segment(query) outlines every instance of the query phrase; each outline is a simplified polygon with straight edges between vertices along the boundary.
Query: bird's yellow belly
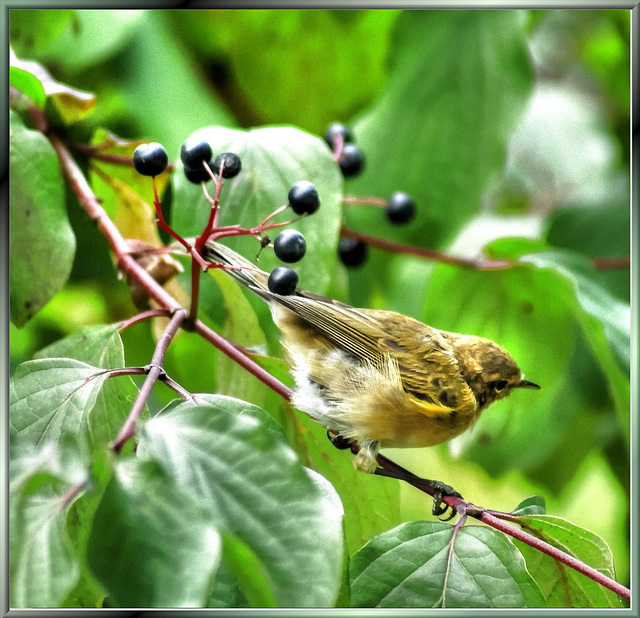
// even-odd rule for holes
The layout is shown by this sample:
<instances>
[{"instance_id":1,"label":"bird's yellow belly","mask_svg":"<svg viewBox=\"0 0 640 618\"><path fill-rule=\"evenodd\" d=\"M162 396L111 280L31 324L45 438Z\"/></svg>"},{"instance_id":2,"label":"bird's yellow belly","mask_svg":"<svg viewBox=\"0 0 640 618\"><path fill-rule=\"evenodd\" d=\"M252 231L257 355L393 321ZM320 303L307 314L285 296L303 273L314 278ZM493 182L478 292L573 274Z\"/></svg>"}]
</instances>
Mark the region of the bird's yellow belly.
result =
<instances>
[{"instance_id":1,"label":"bird's yellow belly","mask_svg":"<svg viewBox=\"0 0 640 618\"><path fill-rule=\"evenodd\" d=\"M398 410L387 410L361 415L356 413L352 418L354 428L359 435L367 439L379 441L382 447L393 447L416 448L433 446L447 441L461 434L472 425L475 420L475 415L461 415L456 410L448 411L432 416L428 416L406 408Z\"/></svg>"}]
</instances>

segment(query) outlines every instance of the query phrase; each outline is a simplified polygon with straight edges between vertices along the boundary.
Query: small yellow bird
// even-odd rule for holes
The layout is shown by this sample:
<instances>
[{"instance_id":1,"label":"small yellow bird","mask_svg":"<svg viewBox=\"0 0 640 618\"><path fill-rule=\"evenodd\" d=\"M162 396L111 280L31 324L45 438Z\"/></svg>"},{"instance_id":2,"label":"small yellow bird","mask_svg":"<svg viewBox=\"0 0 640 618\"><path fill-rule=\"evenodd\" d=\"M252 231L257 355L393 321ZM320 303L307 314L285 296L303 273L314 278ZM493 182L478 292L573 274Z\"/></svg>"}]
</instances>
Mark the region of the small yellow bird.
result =
<instances>
[{"instance_id":1,"label":"small yellow bird","mask_svg":"<svg viewBox=\"0 0 640 618\"><path fill-rule=\"evenodd\" d=\"M507 351L489 339L438 330L397 312L354 308L346 304L298 289L288 296L270 292L267 283L269 275L229 248L217 242L207 242L203 258L232 268L225 271L268 303L275 323L283 333L282 344L296 383L292 403L334 433L358 443L360 449L352 463L357 469L371 473L376 471L378 450L382 447L428 447L453 439L473 425L488 406L518 388L540 389L538 385L528 381Z\"/></svg>"}]
</instances>

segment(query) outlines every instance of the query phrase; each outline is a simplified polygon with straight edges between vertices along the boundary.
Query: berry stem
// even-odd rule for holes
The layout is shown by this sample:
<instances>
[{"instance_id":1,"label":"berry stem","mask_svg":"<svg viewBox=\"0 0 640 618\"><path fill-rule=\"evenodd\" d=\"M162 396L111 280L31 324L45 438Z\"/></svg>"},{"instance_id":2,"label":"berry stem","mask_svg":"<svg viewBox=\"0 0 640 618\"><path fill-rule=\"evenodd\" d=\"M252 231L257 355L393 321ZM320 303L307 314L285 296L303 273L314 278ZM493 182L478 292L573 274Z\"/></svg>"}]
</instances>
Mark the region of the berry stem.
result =
<instances>
[{"instance_id":1,"label":"berry stem","mask_svg":"<svg viewBox=\"0 0 640 618\"><path fill-rule=\"evenodd\" d=\"M373 196L366 197L354 196L343 196L342 203L346 205L370 205L383 208L387 207L388 201L382 198L377 197Z\"/></svg>"},{"instance_id":2,"label":"berry stem","mask_svg":"<svg viewBox=\"0 0 640 618\"><path fill-rule=\"evenodd\" d=\"M191 276L191 296L189 314L189 318L191 322L195 322L197 319L199 296L200 276L202 270L206 271L208 266L202 269L194 256L192 257Z\"/></svg>"},{"instance_id":3,"label":"berry stem","mask_svg":"<svg viewBox=\"0 0 640 618\"><path fill-rule=\"evenodd\" d=\"M343 149L344 143L344 137L340 134L335 135L335 140L333 150L333 158L335 162L338 162Z\"/></svg>"}]
</instances>

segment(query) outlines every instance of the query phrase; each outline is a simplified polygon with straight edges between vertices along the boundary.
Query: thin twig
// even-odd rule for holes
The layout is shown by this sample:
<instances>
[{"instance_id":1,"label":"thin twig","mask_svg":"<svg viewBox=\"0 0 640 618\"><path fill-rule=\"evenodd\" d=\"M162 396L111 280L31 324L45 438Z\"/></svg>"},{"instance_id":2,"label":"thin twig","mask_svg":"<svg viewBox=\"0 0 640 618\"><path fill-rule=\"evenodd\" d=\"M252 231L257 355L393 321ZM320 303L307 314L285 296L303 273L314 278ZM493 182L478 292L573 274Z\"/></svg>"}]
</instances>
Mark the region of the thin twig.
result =
<instances>
[{"instance_id":1,"label":"thin twig","mask_svg":"<svg viewBox=\"0 0 640 618\"><path fill-rule=\"evenodd\" d=\"M120 323L119 332L121 332L139 322L156 317L165 317L169 315L169 312L165 309L152 309L145 311L131 317L126 320L124 320Z\"/></svg>"},{"instance_id":2,"label":"thin twig","mask_svg":"<svg viewBox=\"0 0 640 618\"><path fill-rule=\"evenodd\" d=\"M150 393L155 383L164 373L163 365L166 352L170 343L188 314L187 309L180 309L175 311L167 327L158 341L151 360L146 378L130 411L128 416L115 439L112 448L118 454L125 443L134 435L137 421L148 399Z\"/></svg>"},{"instance_id":3,"label":"thin twig","mask_svg":"<svg viewBox=\"0 0 640 618\"><path fill-rule=\"evenodd\" d=\"M519 263L515 260L479 260L448 255L438 251L407 245L387 240L372 236L353 230L347 228L343 226L340 232L342 237L364 242L369 245L389 252L415 255L423 258L437 261L443 263L481 270L501 270L511 268Z\"/></svg>"}]
</instances>

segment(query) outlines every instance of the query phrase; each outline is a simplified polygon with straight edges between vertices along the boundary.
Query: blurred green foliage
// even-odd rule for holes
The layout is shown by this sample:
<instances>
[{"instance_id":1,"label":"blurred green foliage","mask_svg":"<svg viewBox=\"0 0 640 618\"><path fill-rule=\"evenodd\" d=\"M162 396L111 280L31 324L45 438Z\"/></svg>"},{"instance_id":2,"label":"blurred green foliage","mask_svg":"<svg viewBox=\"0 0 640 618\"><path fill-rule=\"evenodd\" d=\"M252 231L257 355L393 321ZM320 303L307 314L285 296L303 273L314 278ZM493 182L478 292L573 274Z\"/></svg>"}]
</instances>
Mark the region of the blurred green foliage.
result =
<instances>
[{"instance_id":1,"label":"blurred green foliage","mask_svg":"<svg viewBox=\"0 0 640 618\"><path fill-rule=\"evenodd\" d=\"M629 269L595 269L592 259L630 257L629 144L630 11L463 11L11 10L10 44L18 59L39 61L57 81L97 96L92 113L54 116L73 141L103 141L105 129L125 139L161 141L175 162L184 138L203 127L243 128L285 123L319 136L334 119L349 123L366 155L364 174L342 184L344 194L388 198L394 190L408 191L419 205L418 218L407 227L390 227L382 210L364 206L343 206L343 224L367 234L475 259L495 239L519 238L490 245L495 256L530 256L514 270L487 272L465 269L372 249L366 265L349 271L334 262L340 211L334 204L326 226L309 219L308 237L318 244L319 268L308 276L325 292L356 305L399 310L441 328L492 337L513 352L531 380L544 384L540 394L519 393L487 412L473 432L448 445L423 451L393 451L388 455L418 474L450 482L476 503L507 511L531 492L546 495L548 513L565 517L601 535L612 548L619 582L629 577L629 393L628 356L620 362L618 351L628 345ZM351 552L375 534L409 518L424 519L430 506L410 489L397 490L384 480L367 478L356 484L341 463L327 464L321 430L306 418L295 420L270 392L242 381L213 349L183 332L167 354L166 370L188 390L231 393L263 406L281 423L306 460L334 483L347 509L362 507L363 514L345 523ZM75 257L67 285L24 326L24 314L10 325L11 370L37 351L86 325L107 324L136 314L125 285L116 279L106 242L67 192L67 215L54 226L76 237ZM252 296L238 306L252 328L242 333L229 319L235 292L207 277L203 289L203 312L210 324L230 336L240 333L246 345L267 345L271 354L279 354L277 333L265 308ZM175 175L162 200L177 228L201 214L202 198ZM146 323L122 332L127 366L146 365L153 354L154 340ZM60 183L50 188L41 178L56 210L65 206ZM171 399L169 393L155 389L149 405L156 408ZM333 189L328 149L318 167ZM12 135L30 135L30 120L23 114ZM92 185L110 204L114 198L93 174ZM29 171L12 168L12 182L26 182ZM53 288L65 279L69 264L49 282ZM279 361L266 359L276 373L287 379ZM273 210L271 202L256 206L257 213ZM44 256L36 264L48 267L54 258ZM268 181L284 182L273 169ZM12 227L19 205L11 202ZM308 137L320 154L323 144ZM236 197L251 189L234 187ZM58 113L69 102L56 100ZM301 166L313 174L313 161Z\"/></svg>"}]
</instances>

